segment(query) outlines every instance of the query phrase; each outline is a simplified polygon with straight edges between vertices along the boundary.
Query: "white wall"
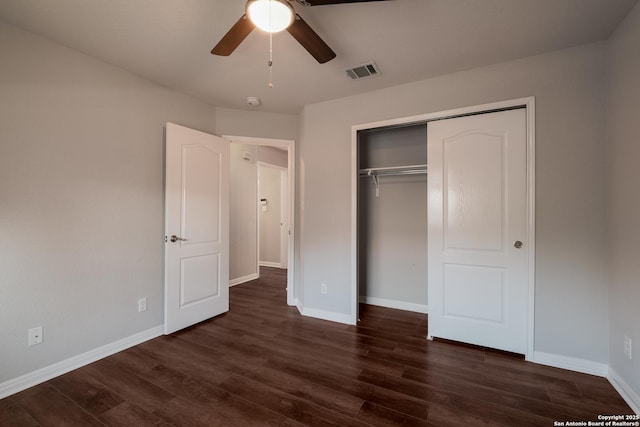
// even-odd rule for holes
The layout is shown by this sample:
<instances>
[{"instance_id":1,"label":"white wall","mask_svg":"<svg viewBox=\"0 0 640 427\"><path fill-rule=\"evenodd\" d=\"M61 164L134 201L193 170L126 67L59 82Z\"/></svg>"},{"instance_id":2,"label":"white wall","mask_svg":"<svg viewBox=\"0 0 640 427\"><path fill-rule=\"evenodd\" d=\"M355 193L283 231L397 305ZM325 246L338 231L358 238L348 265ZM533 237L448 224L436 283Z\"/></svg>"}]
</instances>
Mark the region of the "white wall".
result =
<instances>
[{"instance_id":1,"label":"white wall","mask_svg":"<svg viewBox=\"0 0 640 427\"><path fill-rule=\"evenodd\" d=\"M162 324L164 236L163 211L163 128L167 120L207 132L215 131L215 109L196 100L151 83L129 73L0 22L0 49L2 56L0 81L0 383L62 360ZM27 348L27 328L44 325L44 344ZM148 297L148 312L137 313L137 299Z\"/></svg>"},{"instance_id":2,"label":"white wall","mask_svg":"<svg viewBox=\"0 0 640 427\"><path fill-rule=\"evenodd\" d=\"M268 146L257 146L257 157L258 161L280 167L284 168L288 168L288 155L287 151L279 149L274 147Z\"/></svg>"},{"instance_id":3,"label":"white wall","mask_svg":"<svg viewBox=\"0 0 640 427\"><path fill-rule=\"evenodd\" d=\"M425 310L427 305L427 175L404 175L400 176L384 176L379 178L379 197L376 197L376 187L372 177L360 178L359 223L359 288L361 300L378 305L415 310ZM421 125L362 132L359 138L360 168L416 165L427 163L427 138L426 125Z\"/></svg>"},{"instance_id":4,"label":"white wall","mask_svg":"<svg viewBox=\"0 0 640 427\"><path fill-rule=\"evenodd\" d=\"M255 145L232 143L230 148L230 265L229 269L230 280L233 284L234 279L257 277L258 273L257 256L257 236L258 230L256 201L257 197L257 171L256 167L257 149ZM243 158L244 153L249 153L249 161Z\"/></svg>"},{"instance_id":5,"label":"white wall","mask_svg":"<svg viewBox=\"0 0 640 427\"><path fill-rule=\"evenodd\" d=\"M260 224L260 262L274 266L280 266L281 262L281 229L280 225L281 219L281 169L272 167L265 165L259 165L258 175L259 177L259 200L266 199L266 211L264 206L260 206L259 218Z\"/></svg>"},{"instance_id":6,"label":"white wall","mask_svg":"<svg viewBox=\"0 0 640 427\"><path fill-rule=\"evenodd\" d=\"M609 72L608 78L609 90L608 114L609 128L609 190L611 245L611 277L609 306L610 322L610 366L634 390L637 400L640 395L640 246L640 224L640 169L638 165L640 158L640 139L638 135L638 122L640 110L640 5L638 3L610 39ZM632 338L632 361L623 354L623 335ZM640 401L636 400L636 408L640 408Z\"/></svg>"},{"instance_id":7,"label":"white wall","mask_svg":"<svg viewBox=\"0 0 640 427\"><path fill-rule=\"evenodd\" d=\"M296 141L298 139L300 115L273 113L254 111L240 110L216 107L216 135L228 135L279 139L292 140Z\"/></svg>"},{"instance_id":8,"label":"white wall","mask_svg":"<svg viewBox=\"0 0 640 427\"><path fill-rule=\"evenodd\" d=\"M604 112L605 96L605 44L599 43L430 79L373 92L306 106L303 112L299 149L300 161L301 217L298 223L301 227L304 298L305 308L345 315L350 314L351 289L350 274L353 261L351 257L351 129L353 125L529 96L536 96L537 225L535 350L580 358L602 363L608 363L608 343L607 284L608 280L604 158L606 149ZM328 294L320 294L321 282L328 283Z\"/></svg>"}]
</instances>

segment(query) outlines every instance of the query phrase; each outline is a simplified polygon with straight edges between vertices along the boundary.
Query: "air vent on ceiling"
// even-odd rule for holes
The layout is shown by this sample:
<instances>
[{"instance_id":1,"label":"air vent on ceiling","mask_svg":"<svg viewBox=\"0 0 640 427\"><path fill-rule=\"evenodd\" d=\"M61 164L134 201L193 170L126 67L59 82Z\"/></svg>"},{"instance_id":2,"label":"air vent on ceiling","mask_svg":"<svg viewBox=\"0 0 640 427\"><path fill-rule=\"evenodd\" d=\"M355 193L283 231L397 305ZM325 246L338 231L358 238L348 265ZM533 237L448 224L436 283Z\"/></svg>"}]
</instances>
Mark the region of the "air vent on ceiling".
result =
<instances>
[{"instance_id":1,"label":"air vent on ceiling","mask_svg":"<svg viewBox=\"0 0 640 427\"><path fill-rule=\"evenodd\" d=\"M359 79L372 77L379 76L381 73L378 67L372 60L371 62L354 67L346 70L347 75L353 79Z\"/></svg>"}]
</instances>

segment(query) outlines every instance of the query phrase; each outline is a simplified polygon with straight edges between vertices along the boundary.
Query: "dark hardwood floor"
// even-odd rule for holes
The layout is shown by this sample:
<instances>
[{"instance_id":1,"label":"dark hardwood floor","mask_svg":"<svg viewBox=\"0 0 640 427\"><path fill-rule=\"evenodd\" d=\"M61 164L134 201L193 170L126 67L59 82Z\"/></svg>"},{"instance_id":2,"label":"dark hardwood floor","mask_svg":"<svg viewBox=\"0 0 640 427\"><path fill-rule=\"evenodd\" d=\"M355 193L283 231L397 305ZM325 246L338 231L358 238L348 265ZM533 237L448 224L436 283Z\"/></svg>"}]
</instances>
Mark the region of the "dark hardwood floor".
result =
<instances>
[{"instance_id":1,"label":"dark hardwood floor","mask_svg":"<svg viewBox=\"0 0 640 427\"><path fill-rule=\"evenodd\" d=\"M427 315L362 305L360 326L355 327L302 317L295 308L286 307L285 271L264 267L261 279L230 288L230 312L172 335L157 338L7 398L0 400L0 426L93 426L110 425L133 426L153 425L208 426L298 425L379 426L463 425L552 426L554 421L595 421L598 414L632 414L631 410L605 379L533 364L511 356L471 347L425 340Z\"/></svg>"}]
</instances>

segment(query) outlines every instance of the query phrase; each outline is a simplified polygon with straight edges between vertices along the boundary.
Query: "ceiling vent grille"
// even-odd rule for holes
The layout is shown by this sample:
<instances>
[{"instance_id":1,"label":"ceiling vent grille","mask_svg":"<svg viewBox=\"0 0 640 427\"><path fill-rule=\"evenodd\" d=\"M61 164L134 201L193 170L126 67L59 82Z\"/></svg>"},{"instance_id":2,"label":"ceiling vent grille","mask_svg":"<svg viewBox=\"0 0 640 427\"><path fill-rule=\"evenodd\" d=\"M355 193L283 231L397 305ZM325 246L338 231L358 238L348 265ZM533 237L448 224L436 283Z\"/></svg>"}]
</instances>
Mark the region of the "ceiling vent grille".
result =
<instances>
[{"instance_id":1,"label":"ceiling vent grille","mask_svg":"<svg viewBox=\"0 0 640 427\"><path fill-rule=\"evenodd\" d=\"M378 67L372 60L371 62L354 67L346 70L347 75L352 79L359 79L372 77L379 76L381 73Z\"/></svg>"}]
</instances>

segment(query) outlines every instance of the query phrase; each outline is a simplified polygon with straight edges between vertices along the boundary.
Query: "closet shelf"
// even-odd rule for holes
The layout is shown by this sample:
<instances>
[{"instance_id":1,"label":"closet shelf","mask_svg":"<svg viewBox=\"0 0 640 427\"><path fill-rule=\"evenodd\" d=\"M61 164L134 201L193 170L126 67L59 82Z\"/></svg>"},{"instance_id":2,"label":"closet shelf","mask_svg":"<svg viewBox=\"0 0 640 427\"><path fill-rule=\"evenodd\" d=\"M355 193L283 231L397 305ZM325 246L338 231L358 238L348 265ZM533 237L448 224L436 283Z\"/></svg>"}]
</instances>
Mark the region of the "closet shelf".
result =
<instances>
[{"instance_id":1,"label":"closet shelf","mask_svg":"<svg viewBox=\"0 0 640 427\"><path fill-rule=\"evenodd\" d=\"M360 177L372 177L376 187L376 197L379 197L379 183L378 176L385 176L409 175L428 174L428 164L421 164L419 165L397 166L390 167L368 168L360 169L359 172Z\"/></svg>"}]
</instances>

